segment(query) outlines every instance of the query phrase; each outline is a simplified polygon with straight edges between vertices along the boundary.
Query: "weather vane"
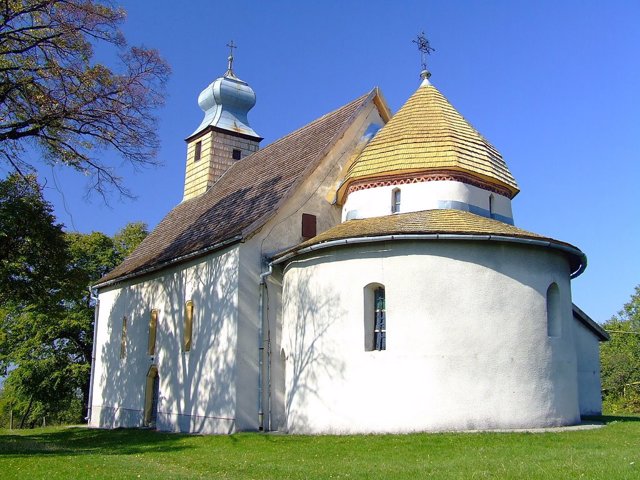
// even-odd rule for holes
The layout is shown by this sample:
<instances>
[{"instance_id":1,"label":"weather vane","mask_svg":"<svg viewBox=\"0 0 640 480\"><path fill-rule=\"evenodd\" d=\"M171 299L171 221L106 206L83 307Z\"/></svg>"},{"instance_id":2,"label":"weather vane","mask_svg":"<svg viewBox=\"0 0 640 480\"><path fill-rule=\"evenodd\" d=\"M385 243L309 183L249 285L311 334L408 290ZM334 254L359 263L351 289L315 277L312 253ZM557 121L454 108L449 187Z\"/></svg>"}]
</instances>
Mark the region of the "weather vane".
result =
<instances>
[{"instance_id":1,"label":"weather vane","mask_svg":"<svg viewBox=\"0 0 640 480\"><path fill-rule=\"evenodd\" d=\"M417 38L411 42L417 44L418 49L421 53L421 63L422 69L421 76L424 80L430 78L431 74L427 68L427 64L426 60L428 55L435 51L431 46L423 31L417 37Z\"/></svg>"},{"instance_id":2,"label":"weather vane","mask_svg":"<svg viewBox=\"0 0 640 480\"><path fill-rule=\"evenodd\" d=\"M226 46L230 48L230 53L228 57L228 69L227 74L233 76L234 76L232 68L233 64L233 58L234 60L233 53L233 49L237 48L232 39Z\"/></svg>"}]
</instances>

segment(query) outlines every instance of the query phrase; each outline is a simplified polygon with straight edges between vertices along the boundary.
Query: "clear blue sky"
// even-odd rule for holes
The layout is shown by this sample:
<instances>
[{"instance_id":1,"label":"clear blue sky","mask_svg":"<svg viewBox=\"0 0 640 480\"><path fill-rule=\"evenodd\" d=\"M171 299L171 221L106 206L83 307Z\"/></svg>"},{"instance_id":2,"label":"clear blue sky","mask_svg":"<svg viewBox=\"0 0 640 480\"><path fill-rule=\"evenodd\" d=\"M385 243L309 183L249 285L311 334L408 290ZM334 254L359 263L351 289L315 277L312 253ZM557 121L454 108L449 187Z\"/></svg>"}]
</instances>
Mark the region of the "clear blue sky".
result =
<instances>
[{"instance_id":1,"label":"clear blue sky","mask_svg":"<svg viewBox=\"0 0 640 480\"><path fill-rule=\"evenodd\" d=\"M130 14L123 29L130 43L157 48L173 69L166 106L159 112L162 168L136 172L125 166L120 171L130 189L138 196L134 202L113 197L107 207L98 196L85 201L85 179L58 169L55 182L48 173L46 196L55 206L57 217L69 230L114 232L130 221L143 220L153 228L182 197L186 138L203 118L195 100L202 89L225 71L229 39L237 43L235 73L252 85L258 97L248 119L267 144L379 85L392 110L396 111L419 85L420 59L412 39L423 29L437 51L429 58L432 82L503 155L522 190L513 203L516 226L572 243L589 256L588 270L573 283L574 301L600 323L618 311L640 281L640 200L637 192L640 173L640 1L616 1L341 1L301 2L130 0L121 2Z\"/></svg>"}]
</instances>

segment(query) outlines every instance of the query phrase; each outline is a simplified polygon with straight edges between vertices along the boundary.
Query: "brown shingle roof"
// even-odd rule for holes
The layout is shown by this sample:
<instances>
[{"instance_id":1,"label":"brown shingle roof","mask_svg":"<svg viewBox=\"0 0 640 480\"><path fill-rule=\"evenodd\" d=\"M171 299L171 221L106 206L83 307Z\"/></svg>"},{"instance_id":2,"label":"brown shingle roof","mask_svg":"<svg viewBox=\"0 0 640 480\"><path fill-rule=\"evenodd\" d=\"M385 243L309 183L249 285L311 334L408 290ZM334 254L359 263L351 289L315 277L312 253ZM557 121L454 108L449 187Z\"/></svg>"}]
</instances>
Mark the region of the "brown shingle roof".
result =
<instances>
[{"instance_id":1,"label":"brown shingle roof","mask_svg":"<svg viewBox=\"0 0 640 480\"><path fill-rule=\"evenodd\" d=\"M412 235L412 234L469 236L469 240L474 240L473 236L492 236L496 240L503 238L529 239L551 244L571 253L571 261L573 269L581 272L587 259L580 250L570 244L524 230L502 222L463 211L452 209L434 209L429 210L346 221L300 244L294 248L281 253L275 257L276 262L312 246L334 241L367 237L384 237L394 235Z\"/></svg>"},{"instance_id":2,"label":"brown shingle roof","mask_svg":"<svg viewBox=\"0 0 640 480\"><path fill-rule=\"evenodd\" d=\"M371 179L392 174L419 173L434 169L461 171L470 173L492 183L507 188L513 197L519 192L516 182L499 152L477 131L465 120L436 88L429 84L423 84L416 91L364 149L349 170L341 189L343 195L351 182L366 179Z\"/></svg>"},{"instance_id":3,"label":"brown shingle roof","mask_svg":"<svg viewBox=\"0 0 640 480\"><path fill-rule=\"evenodd\" d=\"M308 174L315 169L328 150L342 135L351 123L352 119L376 94L376 89L371 92L324 116L236 163L203 195L183 202L170 211L153 231L125 261L101 279L98 286L126 277L134 276L166 266L186 257L190 258L224 243L245 237L258 229L275 213L280 203L285 200Z\"/></svg>"}]
</instances>

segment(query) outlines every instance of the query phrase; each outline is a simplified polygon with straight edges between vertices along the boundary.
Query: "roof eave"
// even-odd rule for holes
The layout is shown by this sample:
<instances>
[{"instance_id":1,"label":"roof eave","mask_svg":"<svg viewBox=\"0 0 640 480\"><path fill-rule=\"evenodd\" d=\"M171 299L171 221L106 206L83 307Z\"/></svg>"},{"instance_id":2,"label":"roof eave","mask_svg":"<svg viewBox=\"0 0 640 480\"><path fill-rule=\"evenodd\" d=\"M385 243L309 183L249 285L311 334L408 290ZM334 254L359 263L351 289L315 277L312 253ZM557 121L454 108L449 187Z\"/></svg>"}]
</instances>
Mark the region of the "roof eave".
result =
<instances>
[{"instance_id":1,"label":"roof eave","mask_svg":"<svg viewBox=\"0 0 640 480\"><path fill-rule=\"evenodd\" d=\"M309 245L299 249L289 249L273 256L272 265L281 264L295 257L318 250L355 244L395 241L419 240L424 241L490 241L514 243L550 248L562 251L572 256L578 260L574 270L570 275L572 279L577 277L586 269L587 261L586 255L576 247L556 242L549 239L537 239L511 236L502 234L471 234L449 233L425 233L421 234L393 234L374 236L352 237L326 241Z\"/></svg>"},{"instance_id":2,"label":"roof eave","mask_svg":"<svg viewBox=\"0 0 640 480\"><path fill-rule=\"evenodd\" d=\"M138 270L100 282L91 286L92 289L101 289L128 280L146 275L150 273L156 272L169 267L192 260L199 257L204 256L213 252L230 246L233 244L242 242L244 239L242 235L236 235L236 236L188 254L183 255L167 261Z\"/></svg>"}]
</instances>

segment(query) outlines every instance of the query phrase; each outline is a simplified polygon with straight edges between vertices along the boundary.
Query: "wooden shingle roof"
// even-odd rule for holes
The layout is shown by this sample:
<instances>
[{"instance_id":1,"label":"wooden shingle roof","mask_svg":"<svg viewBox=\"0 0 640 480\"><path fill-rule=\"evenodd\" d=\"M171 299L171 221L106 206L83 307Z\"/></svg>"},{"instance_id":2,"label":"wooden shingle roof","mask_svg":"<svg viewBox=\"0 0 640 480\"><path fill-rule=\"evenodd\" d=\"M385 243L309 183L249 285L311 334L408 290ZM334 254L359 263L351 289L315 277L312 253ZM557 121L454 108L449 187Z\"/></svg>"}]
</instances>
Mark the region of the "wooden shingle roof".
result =
<instances>
[{"instance_id":1,"label":"wooden shingle roof","mask_svg":"<svg viewBox=\"0 0 640 480\"><path fill-rule=\"evenodd\" d=\"M431 236L433 240L483 240L508 241L512 239L532 240L532 244L557 248L569 253L572 267L576 276L586 268L586 256L576 247L568 243L521 229L511 225L464 211L452 209L434 209L421 211L360 219L348 220L294 247L275 256L275 262L279 263L285 259L315 248L340 243L349 244L349 239L365 239L388 238L396 235L397 239L410 239L412 235L424 236L414 238L427 240L426 236Z\"/></svg>"},{"instance_id":2,"label":"wooden shingle roof","mask_svg":"<svg viewBox=\"0 0 640 480\"><path fill-rule=\"evenodd\" d=\"M396 174L419 173L435 170L447 170L467 172L489 182L507 189L513 198L518 192L518 186L501 155L488 141L465 120L436 88L427 82L420 86L401 108L365 148L350 168L341 187L341 197L345 193L349 185L359 180L372 179Z\"/></svg>"},{"instance_id":3,"label":"wooden shingle roof","mask_svg":"<svg viewBox=\"0 0 640 480\"><path fill-rule=\"evenodd\" d=\"M197 257L222 246L242 239L259 229L277 210L279 206L316 167L331 147L339 140L354 118L377 94L377 88L369 93L320 118L236 163L203 195L183 202L170 211L152 232L124 262L102 278L96 286L101 287L119 280L136 276L191 258Z\"/></svg>"}]
</instances>

